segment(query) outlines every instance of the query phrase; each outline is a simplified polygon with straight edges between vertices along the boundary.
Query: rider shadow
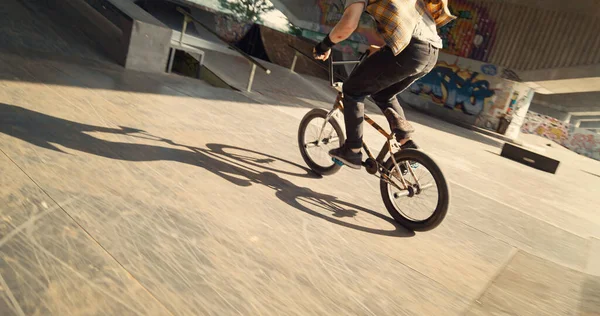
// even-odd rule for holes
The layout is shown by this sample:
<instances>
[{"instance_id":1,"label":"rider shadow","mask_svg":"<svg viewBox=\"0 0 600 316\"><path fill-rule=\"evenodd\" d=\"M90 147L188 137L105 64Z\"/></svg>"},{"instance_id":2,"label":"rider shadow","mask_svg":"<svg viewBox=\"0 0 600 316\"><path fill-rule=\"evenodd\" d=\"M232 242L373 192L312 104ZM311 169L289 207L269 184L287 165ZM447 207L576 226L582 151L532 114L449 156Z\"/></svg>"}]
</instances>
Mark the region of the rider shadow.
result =
<instances>
[{"instance_id":1,"label":"rider shadow","mask_svg":"<svg viewBox=\"0 0 600 316\"><path fill-rule=\"evenodd\" d=\"M63 153L55 144L74 150L111 159L127 161L173 161L200 167L232 183L242 187L260 184L275 190L275 195L283 202L305 213L338 225L364 232L386 236L403 237L414 236L414 232L408 230L399 225L391 218L360 206L339 200L333 196L319 193L307 188L298 186L279 175L313 178L317 177L310 170L293 162L270 155L237 147L218 144L208 144L207 149L188 146L148 134L140 130L126 127L112 128L83 124L58 118L16 106L0 103L0 132L22 140L34 145ZM385 221L393 225L394 229L387 230L371 228L343 221L342 218L356 217L359 211ZM154 145L108 141L94 137L88 134L95 132L114 134L160 142L181 148L166 147ZM269 166L274 162L284 163L301 172L293 172ZM331 212L330 216L316 211L306 204ZM234 154L228 151L242 152L246 154ZM247 154L263 157L258 159Z\"/></svg>"}]
</instances>

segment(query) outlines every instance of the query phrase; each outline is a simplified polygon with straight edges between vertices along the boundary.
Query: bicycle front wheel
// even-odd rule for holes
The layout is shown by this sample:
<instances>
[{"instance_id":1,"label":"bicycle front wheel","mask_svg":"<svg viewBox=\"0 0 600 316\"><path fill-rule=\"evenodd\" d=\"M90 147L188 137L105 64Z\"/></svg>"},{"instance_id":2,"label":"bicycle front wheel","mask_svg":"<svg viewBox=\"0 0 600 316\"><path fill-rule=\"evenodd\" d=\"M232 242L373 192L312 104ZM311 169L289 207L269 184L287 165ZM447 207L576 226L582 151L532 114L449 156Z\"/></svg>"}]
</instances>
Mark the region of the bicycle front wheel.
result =
<instances>
[{"instance_id":1,"label":"bicycle front wheel","mask_svg":"<svg viewBox=\"0 0 600 316\"><path fill-rule=\"evenodd\" d=\"M342 167L334 163L328 152L333 149L341 147L344 143L345 139L342 129L336 119L332 117L326 120L329 111L322 109L313 109L306 114L299 125L298 134L298 143L301 154L307 165L315 172L321 175L331 175L337 172Z\"/></svg>"},{"instance_id":2,"label":"bicycle front wheel","mask_svg":"<svg viewBox=\"0 0 600 316\"><path fill-rule=\"evenodd\" d=\"M400 170L395 167L391 157L386 161L382 175L388 176L399 188L382 178L380 182L380 190L385 205L388 211L399 224L414 231L427 231L436 228L444 219L448 211L450 200L449 186L441 170L431 157L419 150L411 149L406 149L395 153L394 157ZM406 190L402 184L401 176L409 186Z\"/></svg>"}]
</instances>

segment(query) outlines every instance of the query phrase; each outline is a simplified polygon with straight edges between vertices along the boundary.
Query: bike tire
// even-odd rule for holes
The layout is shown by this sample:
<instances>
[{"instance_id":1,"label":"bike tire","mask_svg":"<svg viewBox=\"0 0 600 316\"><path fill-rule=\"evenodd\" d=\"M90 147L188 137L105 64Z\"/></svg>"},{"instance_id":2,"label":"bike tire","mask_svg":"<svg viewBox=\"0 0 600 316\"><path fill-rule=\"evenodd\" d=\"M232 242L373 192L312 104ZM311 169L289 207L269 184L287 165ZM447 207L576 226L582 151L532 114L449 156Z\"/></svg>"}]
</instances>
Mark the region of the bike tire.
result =
<instances>
[{"instance_id":1,"label":"bike tire","mask_svg":"<svg viewBox=\"0 0 600 316\"><path fill-rule=\"evenodd\" d=\"M298 145L303 159L310 169L317 173L317 174L325 176L334 174L340 170L341 166L332 161L330 166L322 166L312 160L305 147L305 135L306 129L311 121L317 118L325 119L329 112L324 109L313 109L305 115L299 125L298 132ZM345 141L345 137L342 129L340 125L334 117L331 117L329 121L337 134L339 139L339 147L341 147Z\"/></svg>"},{"instance_id":2,"label":"bike tire","mask_svg":"<svg viewBox=\"0 0 600 316\"><path fill-rule=\"evenodd\" d=\"M432 158L420 150L410 149L405 149L395 153L394 158L398 161L410 160L418 163L427 169L434 179L438 193L438 200L435 209L427 219L415 221L405 216L396 208L395 203L391 200L395 197L390 196L389 183L382 179L380 181L380 189L383 200L387 210L397 223L409 229L422 232L432 230L441 224L447 214L450 203L450 190L446 179L442 171ZM393 170L393 162L390 156L384 165L386 170ZM417 196L411 198L420 198Z\"/></svg>"}]
</instances>

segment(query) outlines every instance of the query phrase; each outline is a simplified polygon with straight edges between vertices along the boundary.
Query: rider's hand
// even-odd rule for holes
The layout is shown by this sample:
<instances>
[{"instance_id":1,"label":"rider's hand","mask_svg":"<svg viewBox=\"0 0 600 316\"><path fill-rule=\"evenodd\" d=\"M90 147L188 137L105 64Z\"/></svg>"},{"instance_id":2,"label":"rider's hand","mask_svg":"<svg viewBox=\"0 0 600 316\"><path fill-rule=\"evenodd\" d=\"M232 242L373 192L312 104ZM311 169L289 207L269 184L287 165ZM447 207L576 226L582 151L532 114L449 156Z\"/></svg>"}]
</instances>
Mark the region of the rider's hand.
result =
<instances>
[{"instance_id":1,"label":"rider's hand","mask_svg":"<svg viewBox=\"0 0 600 316\"><path fill-rule=\"evenodd\" d=\"M318 54L315 47L314 49L313 47L313 57L317 60L321 60L325 61L326 60L330 57L331 51L331 49L330 49L326 51L322 54Z\"/></svg>"}]
</instances>

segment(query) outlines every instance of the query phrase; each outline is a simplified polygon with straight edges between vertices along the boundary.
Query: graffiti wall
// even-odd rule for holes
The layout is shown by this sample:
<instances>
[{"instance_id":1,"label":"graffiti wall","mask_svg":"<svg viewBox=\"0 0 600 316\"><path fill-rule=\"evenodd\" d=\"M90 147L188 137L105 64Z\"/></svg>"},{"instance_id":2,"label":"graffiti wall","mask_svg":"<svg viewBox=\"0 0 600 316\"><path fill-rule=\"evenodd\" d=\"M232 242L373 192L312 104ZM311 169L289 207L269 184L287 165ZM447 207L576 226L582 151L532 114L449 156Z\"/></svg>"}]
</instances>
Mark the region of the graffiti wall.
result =
<instances>
[{"instance_id":1,"label":"graffiti wall","mask_svg":"<svg viewBox=\"0 0 600 316\"><path fill-rule=\"evenodd\" d=\"M215 22L216 32L227 41L230 43L234 43L238 41L245 36L253 24L249 23L240 22L228 15L224 14L215 14Z\"/></svg>"},{"instance_id":2,"label":"graffiti wall","mask_svg":"<svg viewBox=\"0 0 600 316\"><path fill-rule=\"evenodd\" d=\"M528 134L535 134L544 137L562 145L566 144L569 138L569 131L570 125L552 117L536 113L531 111L527 113L525 121L521 128L523 133Z\"/></svg>"},{"instance_id":3,"label":"graffiti wall","mask_svg":"<svg viewBox=\"0 0 600 316\"><path fill-rule=\"evenodd\" d=\"M496 22L488 15L488 9L480 3L476 3L466 0L454 0L450 2L449 7L452 13L457 16L457 19L438 30L444 42L444 51L450 54L481 61L487 61L495 40L496 34Z\"/></svg>"},{"instance_id":4,"label":"graffiti wall","mask_svg":"<svg viewBox=\"0 0 600 316\"><path fill-rule=\"evenodd\" d=\"M442 61L428 74L409 88L412 93L426 97L430 97L432 101L452 110L459 110L468 115L479 115L483 110L485 102L491 99L495 96L495 90L491 86L490 82L485 76L480 73L461 68L456 64L452 64Z\"/></svg>"},{"instance_id":5,"label":"graffiti wall","mask_svg":"<svg viewBox=\"0 0 600 316\"><path fill-rule=\"evenodd\" d=\"M344 7L345 0L315 0L315 6L310 9L314 12L310 15L318 17L318 23L314 23L312 29L304 29L301 36L317 41L319 41L326 36L341 18L343 14L345 6ZM357 30L345 41L336 45L336 49L341 50L345 55L352 56L359 56L360 52L365 50L370 45L384 45L383 41L376 31L374 20L366 14L363 14Z\"/></svg>"},{"instance_id":6,"label":"graffiti wall","mask_svg":"<svg viewBox=\"0 0 600 316\"><path fill-rule=\"evenodd\" d=\"M480 2L476 3L469 0L452 0L449 5L450 9L457 19L438 30L444 44L444 52L461 57L482 61L487 61L493 47L496 36L496 21L491 17L485 4ZM313 31L325 34L329 33L332 27L341 19L344 9L344 0L316 0L315 13L318 17L318 24ZM349 40L360 43L380 45L384 43L377 33L375 23L369 15L363 14L359 27Z\"/></svg>"},{"instance_id":7,"label":"graffiti wall","mask_svg":"<svg viewBox=\"0 0 600 316\"><path fill-rule=\"evenodd\" d=\"M447 54L441 53L436 67L428 74L413 84L401 95L401 99L413 106L435 110L437 115L445 113L434 109L431 104L451 112L457 112L462 115L446 113L454 118L476 126L496 131L502 118L508 119L511 125L506 132L508 137L516 138L520 132L520 125L524 120L534 94L532 89L526 85L504 78L505 70L497 66Z\"/></svg>"},{"instance_id":8,"label":"graffiti wall","mask_svg":"<svg viewBox=\"0 0 600 316\"><path fill-rule=\"evenodd\" d=\"M570 138L564 146L577 153L600 161L600 134L584 129L579 128L575 128L571 133Z\"/></svg>"},{"instance_id":9,"label":"graffiti wall","mask_svg":"<svg viewBox=\"0 0 600 316\"><path fill-rule=\"evenodd\" d=\"M579 154L598 160L600 160L600 134L581 128L576 128L568 124L551 117L533 112L528 112L524 123L521 128L522 133L539 135L555 142Z\"/></svg>"},{"instance_id":10,"label":"graffiti wall","mask_svg":"<svg viewBox=\"0 0 600 316\"><path fill-rule=\"evenodd\" d=\"M345 7L345 0L320 0L316 2L319 10L318 17L319 15L319 29L316 31L326 34L328 34L335 25L342 17ZM374 20L368 14L363 14L361 20L357 29L350 38L350 40L356 42L364 44L383 44L382 40L377 33Z\"/></svg>"}]
</instances>

